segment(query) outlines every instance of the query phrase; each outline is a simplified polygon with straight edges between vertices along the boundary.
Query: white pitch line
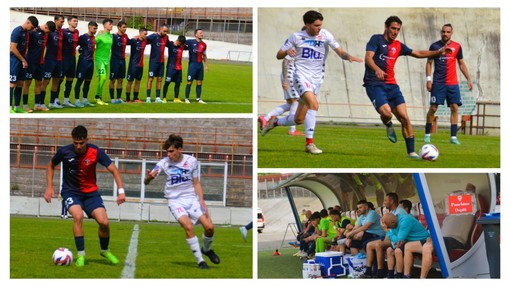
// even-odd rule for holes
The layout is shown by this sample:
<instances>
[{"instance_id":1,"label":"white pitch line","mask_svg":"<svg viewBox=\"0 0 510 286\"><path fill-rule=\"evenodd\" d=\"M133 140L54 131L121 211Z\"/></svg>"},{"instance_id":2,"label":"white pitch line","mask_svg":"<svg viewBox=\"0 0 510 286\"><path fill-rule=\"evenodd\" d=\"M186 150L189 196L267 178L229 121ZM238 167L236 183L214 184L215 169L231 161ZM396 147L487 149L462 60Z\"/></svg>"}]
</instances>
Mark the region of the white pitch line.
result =
<instances>
[{"instance_id":1,"label":"white pitch line","mask_svg":"<svg viewBox=\"0 0 510 286\"><path fill-rule=\"evenodd\" d=\"M123 270L121 276L121 278L134 278L135 274L136 266L137 248L138 242L139 228L138 224L134 224L133 230L131 238L127 256L125 261Z\"/></svg>"}]
</instances>

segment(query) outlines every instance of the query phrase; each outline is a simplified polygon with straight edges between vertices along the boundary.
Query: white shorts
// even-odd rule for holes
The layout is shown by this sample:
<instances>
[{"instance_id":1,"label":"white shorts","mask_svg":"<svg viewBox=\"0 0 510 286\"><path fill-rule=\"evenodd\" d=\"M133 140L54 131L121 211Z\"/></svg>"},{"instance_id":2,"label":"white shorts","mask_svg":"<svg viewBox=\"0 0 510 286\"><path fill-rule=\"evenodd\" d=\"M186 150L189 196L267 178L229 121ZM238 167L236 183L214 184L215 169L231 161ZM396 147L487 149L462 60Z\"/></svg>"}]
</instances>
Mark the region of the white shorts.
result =
<instances>
[{"instance_id":1,"label":"white shorts","mask_svg":"<svg viewBox=\"0 0 510 286\"><path fill-rule=\"evenodd\" d=\"M299 99L300 97L295 90L292 84L287 90L283 90L284 94L284 98L285 100L294 99Z\"/></svg>"},{"instance_id":2,"label":"white shorts","mask_svg":"<svg viewBox=\"0 0 510 286\"><path fill-rule=\"evenodd\" d=\"M204 216L205 210L201 206L199 200L196 198L184 198L186 199L168 200L168 206L175 219L178 221L180 217L185 215L189 217L194 225L203 214Z\"/></svg>"},{"instance_id":3,"label":"white shorts","mask_svg":"<svg viewBox=\"0 0 510 286\"><path fill-rule=\"evenodd\" d=\"M318 93L322 82L314 83L312 83L304 78L305 77L300 77L299 75L295 75L294 80L294 85L295 93L301 97L304 93L309 91L314 93L316 96Z\"/></svg>"}]
</instances>

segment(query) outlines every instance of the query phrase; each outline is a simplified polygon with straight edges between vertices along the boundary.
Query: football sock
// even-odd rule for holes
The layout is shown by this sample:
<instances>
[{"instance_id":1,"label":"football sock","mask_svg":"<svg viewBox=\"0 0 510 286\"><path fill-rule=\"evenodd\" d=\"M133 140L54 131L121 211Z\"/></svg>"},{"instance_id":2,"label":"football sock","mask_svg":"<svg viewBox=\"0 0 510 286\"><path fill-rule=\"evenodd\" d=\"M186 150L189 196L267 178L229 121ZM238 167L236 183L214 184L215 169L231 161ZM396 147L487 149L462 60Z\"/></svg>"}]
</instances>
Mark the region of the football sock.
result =
<instances>
[{"instance_id":1,"label":"football sock","mask_svg":"<svg viewBox=\"0 0 510 286\"><path fill-rule=\"evenodd\" d=\"M296 125L294 118L296 116L288 114L290 115L278 119L278 126L289 126Z\"/></svg>"},{"instance_id":2,"label":"football sock","mask_svg":"<svg viewBox=\"0 0 510 286\"><path fill-rule=\"evenodd\" d=\"M35 104L44 104L40 102L42 101L40 100L41 96L40 94L39 94L35 94Z\"/></svg>"},{"instance_id":3,"label":"football sock","mask_svg":"<svg viewBox=\"0 0 510 286\"><path fill-rule=\"evenodd\" d=\"M186 241L187 242L189 247L191 250L197 261L197 263L204 261L204 260L201 253L198 237L196 236L195 236L191 238L187 238Z\"/></svg>"},{"instance_id":4,"label":"football sock","mask_svg":"<svg viewBox=\"0 0 510 286\"><path fill-rule=\"evenodd\" d=\"M109 236L107 237L99 237L100 245L101 250L107 251L108 249L110 237Z\"/></svg>"},{"instance_id":5,"label":"football sock","mask_svg":"<svg viewBox=\"0 0 510 286\"><path fill-rule=\"evenodd\" d=\"M201 97L202 87L201 83L199 86L197 83L196 88L196 98L198 101Z\"/></svg>"},{"instance_id":6,"label":"football sock","mask_svg":"<svg viewBox=\"0 0 510 286\"><path fill-rule=\"evenodd\" d=\"M425 134L430 134L431 132L432 127L432 123L426 123L425 130Z\"/></svg>"},{"instance_id":7,"label":"football sock","mask_svg":"<svg viewBox=\"0 0 510 286\"><path fill-rule=\"evenodd\" d=\"M77 236L79 237L74 237L76 247L78 252L86 250L85 249L84 240L84 236Z\"/></svg>"},{"instance_id":8,"label":"football sock","mask_svg":"<svg viewBox=\"0 0 510 286\"><path fill-rule=\"evenodd\" d=\"M391 120L386 123L382 122L388 127L392 127L393 124Z\"/></svg>"},{"instance_id":9,"label":"football sock","mask_svg":"<svg viewBox=\"0 0 510 286\"><path fill-rule=\"evenodd\" d=\"M309 109L306 114L304 123L305 129L306 138L313 138L316 124L316 116L317 112L318 111Z\"/></svg>"},{"instance_id":10,"label":"football sock","mask_svg":"<svg viewBox=\"0 0 510 286\"><path fill-rule=\"evenodd\" d=\"M297 108L299 104L298 101L294 101L290 106L289 112L289 116L292 116L293 117L296 112ZM295 126L291 126L292 131L295 131L296 130Z\"/></svg>"},{"instance_id":11,"label":"football sock","mask_svg":"<svg viewBox=\"0 0 510 286\"><path fill-rule=\"evenodd\" d=\"M118 88L116 89L117 95L117 99L120 99L122 94L122 88Z\"/></svg>"},{"instance_id":12,"label":"football sock","mask_svg":"<svg viewBox=\"0 0 510 286\"><path fill-rule=\"evenodd\" d=\"M69 98L72 88L72 85L73 81L71 80L67 81L67 79L64 87L64 96L65 98Z\"/></svg>"},{"instance_id":13,"label":"football sock","mask_svg":"<svg viewBox=\"0 0 510 286\"><path fill-rule=\"evenodd\" d=\"M291 106L290 105L290 104L285 103L287 104L283 104L279 106L278 106L267 114L269 119L272 116L278 116L282 114L287 111L289 111Z\"/></svg>"},{"instance_id":14,"label":"football sock","mask_svg":"<svg viewBox=\"0 0 510 286\"><path fill-rule=\"evenodd\" d=\"M134 100L138 100L138 98L139 92L134 92Z\"/></svg>"},{"instance_id":15,"label":"football sock","mask_svg":"<svg viewBox=\"0 0 510 286\"><path fill-rule=\"evenodd\" d=\"M174 88L174 98L178 98L179 96L180 87L180 83L175 83Z\"/></svg>"},{"instance_id":16,"label":"football sock","mask_svg":"<svg viewBox=\"0 0 510 286\"><path fill-rule=\"evenodd\" d=\"M111 100L112 99L114 99L114 88L109 88L109 92Z\"/></svg>"},{"instance_id":17,"label":"football sock","mask_svg":"<svg viewBox=\"0 0 510 286\"><path fill-rule=\"evenodd\" d=\"M160 89L156 89L156 97L159 98L160 96Z\"/></svg>"},{"instance_id":18,"label":"football sock","mask_svg":"<svg viewBox=\"0 0 510 286\"><path fill-rule=\"evenodd\" d=\"M90 88L91 81L89 80L90 81L86 81L84 82L83 91L83 99L87 99L88 97L88 95Z\"/></svg>"},{"instance_id":19,"label":"football sock","mask_svg":"<svg viewBox=\"0 0 510 286\"><path fill-rule=\"evenodd\" d=\"M451 137L456 137L457 133L458 126L456 124L452 124L450 128L451 132Z\"/></svg>"},{"instance_id":20,"label":"football sock","mask_svg":"<svg viewBox=\"0 0 510 286\"><path fill-rule=\"evenodd\" d=\"M23 94L22 97L22 101L24 104L25 105L29 104L28 103L28 94Z\"/></svg>"},{"instance_id":21,"label":"football sock","mask_svg":"<svg viewBox=\"0 0 510 286\"><path fill-rule=\"evenodd\" d=\"M203 244L203 250L206 252L210 250L212 242L213 242L214 236L208 237L204 235L206 234L202 234Z\"/></svg>"},{"instance_id":22,"label":"football sock","mask_svg":"<svg viewBox=\"0 0 510 286\"><path fill-rule=\"evenodd\" d=\"M58 92L54 91L51 91L50 94L50 103L54 103L58 101L57 99L58 97Z\"/></svg>"},{"instance_id":23,"label":"football sock","mask_svg":"<svg viewBox=\"0 0 510 286\"><path fill-rule=\"evenodd\" d=\"M46 92L44 89L42 92L41 90L40 97L40 104L45 104L45 98Z\"/></svg>"},{"instance_id":24,"label":"football sock","mask_svg":"<svg viewBox=\"0 0 510 286\"><path fill-rule=\"evenodd\" d=\"M165 81L163 88L163 94L164 98L166 98L168 90L170 83L171 82L167 82Z\"/></svg>"},{"instance_id":25,"label":"football sock","mask_svg":"<svg viewBox=\"0 0 510 286\"><path fill-rule=\"evenodd\" d=\"M130 92L126 92L126 101L130 101Z\"/></svg>"},{"instance_id":26,"label":"football sock","mask_svg":"<svg viewBox=\"0 0 510 286\"><path fill-rule=\"evenodd\" d=\"M186 99L189 99L191 88L191 84L187 84L185 90L185 95Z\"/></svg>"},{"instance_id":27,"label":"football sock","mask_svg":"<svg viewBox=\"0 0 510 286\"><path fill-rule=\"evenodd\" d=\"M10 87L10 105L12 108L13 104L13 97L14 87Z\"/></svg>"},{"instance_id":28,"label":"football sock","mask_svg":"<svg viewBox=\"0 0 510 286\"><path fill-rule=\"evenodd\" d=\"M407 153L410 153L415 152L414 143L414 135L411 136L407 138L405 138Z\"/></svg>"},{"instance_id":29,"label":"football sock","mask_svg":"<svg viewBox=\"0 0 510 286\"><path fill-rule=\"evenodd\" d=\"M80 93L80 90L81 86L83 83L84 79L77 79L75 86L75 99L78 100L79 100L80 96L79 97Z\"/></svg>"},{"instance_id":30,"label":"football sock","mask_svg":"<svg viewBox=\"0 0 510 286\"><path fill-rule=\"evenodd\" d=\"M18 106L20 105L21 99L22 88L20 87L15 87L14 92L14 94L15 106L19 107Z\"/></svg>"},{"instance_id":31,"label":"football sock","mask_svg":"<svg viewBox=\"0 0 510 286\"><path fill-rule=\"evenodd\" d=\"M147 89L146 92L146 97L149 98L151 97L151 89Z\"/></svg>"}]
</instances>

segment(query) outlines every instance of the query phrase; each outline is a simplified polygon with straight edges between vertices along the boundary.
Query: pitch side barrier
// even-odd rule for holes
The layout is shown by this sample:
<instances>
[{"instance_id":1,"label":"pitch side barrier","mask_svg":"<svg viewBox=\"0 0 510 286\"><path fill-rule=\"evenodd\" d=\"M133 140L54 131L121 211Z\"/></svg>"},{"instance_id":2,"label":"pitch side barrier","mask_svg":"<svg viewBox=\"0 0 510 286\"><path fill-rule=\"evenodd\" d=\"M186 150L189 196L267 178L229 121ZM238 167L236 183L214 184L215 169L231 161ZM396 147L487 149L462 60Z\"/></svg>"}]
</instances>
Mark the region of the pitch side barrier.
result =
<instances>
[{"instance_id":1,"label":"pitch side barrier","mask_svg":"<svg viewBox=\"0 0 510 286\"><path fill-rule=\"evenodd\" d=\"M498 277L500 264L499 235L499 219L497 223L497 232L492 228L482 227L481 222L485 217L499 216L499 174L491 173L415 173L411 174L397 173L342 173L326 174L302 173L293 175L273 188L286 190L296 224L301 232L299 212L304 208L293 199L291 189L296 186L307 189L315 194L325 208L337 205L342 206L343 214L353 219L357 219L354 203L361 199L374 203L376 211L382 216L387 211L381 203L386 193L394 192L399 195L399 200L408 199L414 204L411 212L429 231L434 245L435 251L433 268L438 269L444 278L481 278ZM487 234L492 236L489 251L486 247ZM415 266L421 267L420 256L415 256ZM486 229L491 232L486 234Z\"/></svg>"}]
</instances>

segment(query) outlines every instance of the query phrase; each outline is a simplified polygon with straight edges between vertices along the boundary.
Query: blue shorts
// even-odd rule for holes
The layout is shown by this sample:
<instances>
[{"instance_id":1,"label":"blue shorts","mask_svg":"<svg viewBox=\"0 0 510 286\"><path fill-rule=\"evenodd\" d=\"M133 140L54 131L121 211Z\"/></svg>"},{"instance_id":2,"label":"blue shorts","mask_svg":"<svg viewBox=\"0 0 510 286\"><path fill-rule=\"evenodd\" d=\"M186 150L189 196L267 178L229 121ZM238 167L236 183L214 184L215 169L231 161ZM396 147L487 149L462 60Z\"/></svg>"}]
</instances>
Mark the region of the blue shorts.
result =
<instances>
[{"instance_id":1,"label":"blue shorts","mask_svg":"<svg viewBox=\"0 0 510 286\"><path fill-rule=\"evenodd\" d=\"M126 63L124 59L114 59L110 61L110 80L119 79L124 79L126 76Z\"/></svg>"},{"instance_id":2,"label":"blue shorts","mask_svg":"<svg viewBox=\"0 0 510 286\"><path fill-rule=\"evenodd\" d=\"M61 193L66 206L67 210L74 205L79 205L85 212L90 219L92 214L95 209L100 208L105 208L103 201L98 191L96 191L89 193L77 193L69 191L65 191Z\"/></svg>"},{"instance_id":3,"label":"blue shorts","mask_svg":"<svg viewBox=\"0 0 510 286\"><path fill-rule=\"evenodd\" d=\"M444 105L445 99L449 108L451 104L456 104L461 107L462 103L459 85L434 84L433 82L431 91L430 104L433 105Z\"/></svg>"},{"instance_id":4,"label":"blue shorts","mask_svg":"<svg viewBox=\"0 0 510 286\"><path fill-rule=\"evenodd\" d=\"M362 239L360 240L352 240L351 244L351 248L361 249L365 249L368 242L376 240L384 240L385 237L370 233L365 231L363 234Z\"/></svg>"},{"instance_id":5,"label":"blue shorts","mask_svg":"<svg viewBox=\"0 0 510 286\"><path fill-rule=\"evenodd\" d=\"M371 85L365 86L366 92L375 109L378 110L381 106L388 103L392 111L394 109L399 105L405 103L405 100L402 94L398 85L392 85Z\"/></svg>"},{"instance_id":6,"label":"blue shorts","mask_svg":"<svg viewBox=\"0 0 510 286\"><path fill-rule=\"evenodd\" d=\"M132 65L130 64L128 68L127 79L128 81L139 80L139 81L142 79L144 66L140 67L136 65Z\"/></svg>"},{"instance_id":7,"label":"blue shorts","mask_svg":"<svg viewBox=\"0 0 510 286\"><path fill-rule=\"evenodd\" d=\"M188 83L189 82L195 80L202 81L204 77L204 68L202 63L196 63L192 62L194 63L189 63L187 78Z\"/></svg>"},{"instance_id":8,"label":"blue shorts","mask_svg":"<svg viewBox=\"0 0 510 286\"><path fill-rule=\"evenodd\" d=\"M163 77L164 75L164 70L165 66L164 63L158 63L160 62L154 63L156 62L150 62L149 65L149 69L148 74L149 78L156 77Z\"/></svg>"},{"instance_id":9,"label":"blue shorts","mask_svg":"<svg viewBox=\"0 0 510 286\"><path fill-rule=\"evenodd\" d=\"M76 74L76 60L75 56L65 56L63 57L62 66L62 72L65 77L70 78L75 78Z\"/></svg>"},{"instance_id":10,"label":"blue shorts","mask_svg":"<svg viewBox=\"0 0 510 286\"><path fill-rule=\"evenodd\" d=\"M21 81L25 80L25 71L23 68L22 62L14 56L12 54L10 57L10 83L14 83L18 81Z\"/></svg>"},{"instance_id":11,"label":"blue shorts","mask_svg":"<svg viewBox=\"0 0 510 286\"><path fill-rule=\"evenodd\" d=\"M172 68L168 68L166 73L166 77L165 81L168 82L182 83L182 70L176 70Z\"/></svg>"},{"instance_id":12,"label":"blue shorts","mask_svg":"<svg viewBox=\"0 0 510 286\"><path fill-rule=\"evenodd\" d=\"M43 76L44 79L57 78L63 78L63 70L62 61L55 60L51 59L45 59L43 70L44 73Z\"/></svg>"},{"instance_id":13,"label":"blue shorts","mask_svg":"<svg viewBox=\"0 0 510 286\"><path fill-rule=\"evenodd\" d=\"M82 58L79 58L78 60L76 76L77 79L91 80L93 76L94 70L94 62L89 60L86 60Z\"/></svg>"},{"instance_id":14,"label":"blue shorts","mask_svg":"<svg viewBox=\"0 0 510 286\"><path fill-rule=\"evenodd\" d=\"M38 63L28 63L28 67L25 71L25 78L26 80L30 80L34 79L40 81L42 80L43 76L43 65Z\"/></svg>"}]
</instances>

